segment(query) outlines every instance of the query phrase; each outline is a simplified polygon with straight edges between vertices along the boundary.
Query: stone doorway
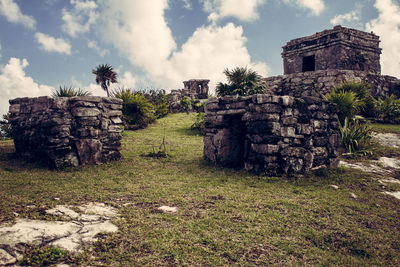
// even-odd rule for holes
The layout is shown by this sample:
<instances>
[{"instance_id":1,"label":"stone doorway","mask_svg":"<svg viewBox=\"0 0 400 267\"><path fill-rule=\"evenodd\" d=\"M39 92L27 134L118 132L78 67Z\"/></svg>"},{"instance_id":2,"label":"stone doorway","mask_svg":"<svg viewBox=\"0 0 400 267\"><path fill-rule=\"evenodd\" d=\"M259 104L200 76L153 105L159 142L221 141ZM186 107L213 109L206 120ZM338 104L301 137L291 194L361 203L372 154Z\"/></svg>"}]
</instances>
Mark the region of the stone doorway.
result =
<instances>
[{"instance_id":1,"label":"stone doorway","mask_svg":"<svg viewBox=\"0 0 400 267\"><path fill-rule=\"evenodd\" d=\"M302 72L313 71L315 71L315 55L310 55L312 56L307 56L303 57L303 59Z\"/></svg>"},{"instance_id":2,"label":"stone doorway","mask_svg":"<svg viewBox=\"0 0 400 267\"><path fill-rule=\"evenodd\" d=\"M227 167L239 168L243 168L245 160L247 157L248 149L246 149L248 142L246 142L246 126L242 119L242 113L237 115L225 115L224 122L226 128L221 132L221 148L219 158L219 162L223 165Z\"/></svg>"}]
</instances>

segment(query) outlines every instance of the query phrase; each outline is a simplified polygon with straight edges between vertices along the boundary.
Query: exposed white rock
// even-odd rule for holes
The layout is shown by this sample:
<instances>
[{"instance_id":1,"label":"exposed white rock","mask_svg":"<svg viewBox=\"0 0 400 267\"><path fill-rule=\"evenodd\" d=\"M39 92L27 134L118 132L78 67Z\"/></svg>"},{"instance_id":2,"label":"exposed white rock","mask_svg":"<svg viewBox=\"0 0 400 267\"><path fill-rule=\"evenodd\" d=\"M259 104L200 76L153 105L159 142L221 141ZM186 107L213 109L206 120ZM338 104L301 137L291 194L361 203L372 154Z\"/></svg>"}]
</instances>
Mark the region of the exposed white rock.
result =
<instances>
[{"instance_id":1,"label":"exposed white rock","mask_svg":"<svg viewBox=\"0 0 400 267\"><path fill-rule=\"evenodd\" d=\"M107 206L103 203L89 203L85 205L79 207L80 210L87 214L94 214L103 216L114 217L117 215L117 209L113 208L114 207Z\"/></svg>"},{"instance_id":2,"label":"exposed white rock","mask_svg":"<svg viewBox=\"0 0 400 267\"><path fill-rule=\"evenodd\" d=\"M76 212L65 206L61 205L57 205L55 208L46 210L46 213L57 216L61 216L66 217L70 219L75 219L79 217L79 213Z\"/></svg>"},{"instance_id":3,"label":"exposed white rock","mask_svg":"<svg viewBox=\"0 0 400 267\"><path fill-rule=\"evenodd\" d=\"M336 185L331 185L329 186L335 189L339 189L340 188Z\"/></svg>"},{"instance_id":4,"label":"exposed white rock","mask_svg":"<svg viewBox=\"0 0 400 267\"><path fill-rule=\"evenodd\" d=\"M369 173L373 173L383 175L390 173L390 171L388 170L386 170L378 166L372 164L364 163L366 164L360 163L349 163L344 161L340 161L339 163L339 167L344 167L358 169Z\"/></svg>"},{"instance_id":5,"label":"exposed white rock","mask_svg":"<svg viewBox=\"0 0 400 267\"><path fill-rule=\"evenodd\" d=\"M400 139L398 134L390 133L379 133L373 136L373 140L376 141L382 145L387 146L393 147L400 148Z\"/></svg>"},{"instance_id":6,"label":"exposed white rock","mask_svg":"<svg viewBox=\"0 0 400 267\"><path fill-rule=\"evenodd\" d=\"M96 240L95 236L101 232L114 232L119 229L109 220L117 215L117 210L102 203L90 203L78 208L88 214L80 214L65 206L59 205L52 209L45 211L49 214L64 217L70 221L54 221L34 220L19 218L16 219L16 223L12 225L0 225L0 247L11 248L12 252L0 248L0 266L8 264L14 264L18 259L12 255L18 255L21 253L20 248L20 244L47 245L54 246L74 252L80 251L85 244Z\"/></svg>"},{"instance_id":7,"label":"exposed white rock","mask_svg":"<svg viewBox=\"0 0 400 267\"><path fill-rule=\"evenodd\" d=\"M0 249L0 264L4 265L8 265L13 264L17 262L17 259L9 254L9 253L2 249Z\"/></svg>"},{"instance_id":8,"label":"exposed white rock","mask_svg":"<svg viewBox=\"0 0 400 267\"><path fill-rule=\"evenodd\" d=\"M400 169L400 159L395 158L381 157L378 162L382 164L383 167L388 167L398 169Z\"/></svg>"},{"instance_id":9,"label":"exposed white rock","mask_svg":"<svg viewBox=\"0 0 400 267\"><path fill-rule=\"evenodd\" d=\"M178 211L178 208L176 207L164 206L162 206L157 209L160 210L164 212L167 212L174 213Z\"/></svg>"},{"instance_id":10,"label":"exposed white rock","mask_svg":"<svg viewBox=\"0 0 400 267\"><path fill-rule=\"evenodd\" d=\"M378 180L382 183L395 183L400 184L400 180L395 179L391 177L388 177L386 178Z\"/></svg>"},{"instance_id":11,"label":"exposed white rock","mask_svg":"<svg viewBox=\"0 0 400 267\"><path fill-rule=\"evenodd\" d=\"M400 191L396 191L398 192L382 192L385 194L390 195L398 199L400 199Z\"/></svg>"},{"instance_id":12,"label":"exposed white rock","mask_svg":"<svg viewBox=\"0 0 400 267\"><path fill-rule=\"evenodd\" d=\"M352 198L357 199L358 198L356 194L352 193L350 193L350 195Z\"/></svg>"}]
</instances>

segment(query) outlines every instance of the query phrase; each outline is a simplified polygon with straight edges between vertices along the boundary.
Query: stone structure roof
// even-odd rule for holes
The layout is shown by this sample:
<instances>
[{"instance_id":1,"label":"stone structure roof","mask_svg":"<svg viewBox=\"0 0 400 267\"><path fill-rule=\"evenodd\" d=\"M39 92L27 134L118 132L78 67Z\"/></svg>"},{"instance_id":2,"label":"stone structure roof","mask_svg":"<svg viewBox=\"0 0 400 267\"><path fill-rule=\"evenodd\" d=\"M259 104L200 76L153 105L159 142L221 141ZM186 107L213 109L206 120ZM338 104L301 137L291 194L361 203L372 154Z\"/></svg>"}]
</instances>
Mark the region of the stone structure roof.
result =
<instances>
[{"instance_id":1,"label":"stone structure roof","mask_svg":"<svg viewBox=\"0 0 400 267\"><path fill-rule=\"evenodd\" d=\"M288 42L283 47L282 58L283 56L284 74L298 73L303 72L310 71L334 69L343 70L355 70L368 72L376 74L381 74L380 59L381 50L379 47L379 37L375 34L347 28L340 26L336 26L332 29L323 31L310 36L295 39Z\"/></svg>"}]
</instances>

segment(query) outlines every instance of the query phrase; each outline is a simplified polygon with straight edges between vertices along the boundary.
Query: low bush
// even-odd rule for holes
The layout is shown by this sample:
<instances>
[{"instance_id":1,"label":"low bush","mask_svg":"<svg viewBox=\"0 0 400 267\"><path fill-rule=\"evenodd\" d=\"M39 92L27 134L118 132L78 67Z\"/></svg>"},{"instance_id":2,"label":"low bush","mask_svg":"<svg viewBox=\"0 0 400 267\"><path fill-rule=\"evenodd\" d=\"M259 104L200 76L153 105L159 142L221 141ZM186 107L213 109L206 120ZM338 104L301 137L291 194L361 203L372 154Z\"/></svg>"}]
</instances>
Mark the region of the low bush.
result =
<instances>
[{"instance_id":1,"label":"low bush","mask_svg":"<svg viewBox=\"0 0 400 267\"><path fill-rule=\"evenodd\" d=\"M378 119L386 123L396 123L400 122L400 99L396 99L398 98L393 94L384 99L378 98L375 105L376 105L376 109L378 114Z\"/></svg>"},{"instance_id":2,"label":"low bush","mask_svg":"<svg viewBox=\"0 0 400 267\"><path fill-rule=\"evenodd\" d=\"M343 124L340 125L341 138L341 142L347 153L352 154L364 154L364 155L372 153L370 149L371 148L372 130L370 125L357 119L350 120L346 117Z\"/></svg>"},{"instance_id":3,"label":"low bush","mask_svg":"<svg viewBox=\"0 0 400 267\"><path fill-rule=\"evenodd\" d=\"M129 89L124 89L123 88L112 92L112 96L123 100L123 106L122 110L123 114L123 118L128 128L145 128L149 124L155 121L156 117L154 113L153 105L145 99L144 95L140 93L135 92Z\"/></svg>"},{"instance_id":4,"label":"low bush","mask_svg":"<svg viewBox=\"0 0 400 267\"><path fill-rule=\"evenodd\" d=\"M12 136L12 130L11 125L9 122L10 114L8 111L8 113L3 115L3 120L0 120L0 136L2 139L11 138Z\"/></svg>"},{"instance_id":5,"label":"low bush","mask_svg":"<svg viewBox=\"0 0 400 267\"><path fill-rule=\"evenodd\" d=\"M181 110L187 113L189 113L191 110L192 112L192 104L193 104L191 99L189 97L185 96L180 100Z\"/></svg>"},{"instance_id":6,"label":"low bush","mask_svg":"<svg viewBox=\"0 0 400 267\"><path fill-rule=\"evenodd\" d=\"M204 134L205 123L205 119L206 115L204 112L201 112L197 114L195 118L195 122L191 125L191 129L193 130L197 130L198 131L202 134Z\"/></svg>"}]
</instances>

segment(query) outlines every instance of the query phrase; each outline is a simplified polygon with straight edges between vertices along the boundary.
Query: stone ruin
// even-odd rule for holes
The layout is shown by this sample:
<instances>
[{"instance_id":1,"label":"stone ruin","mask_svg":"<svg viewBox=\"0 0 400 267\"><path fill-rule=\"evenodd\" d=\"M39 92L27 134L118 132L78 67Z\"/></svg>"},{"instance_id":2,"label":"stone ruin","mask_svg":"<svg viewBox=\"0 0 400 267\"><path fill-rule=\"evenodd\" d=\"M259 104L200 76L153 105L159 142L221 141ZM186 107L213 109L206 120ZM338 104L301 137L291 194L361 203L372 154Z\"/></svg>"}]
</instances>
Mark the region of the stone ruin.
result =
<instances>
[{"instance_id":1,"label":"stone ruin","mask_svg":"<svg viewBox=\"0 0 400 267\"><path fill-rule=\"evenodd\" d=\"M194 101L200 102L208 98L208 94L209 90L208 84L211 80L201 79L192 79L187 81L183 81L184 85L184 89L172 90L171 89L170 98L171 101L170 108L171 113L182 112L182 109L180 101L186 97Z\"/></svg>"},{"instance_id":2,"label":"stone ruin","mask_svg":"<svg viewBox=\"0 0 400 267\"><path fill-rule=\"evenodd\" d=\"M392 93L398 94L398 78L381 75L379 37L371 33L336 26L332 29L323 31L310 36L289 41L283 48L284 75L266 78L262 82L269 87L269 95L256 95L247 97L229 96L209 100L206 107L204 147L204 158L219 165L230 167L239 167L258 173L303 173L309 169L321 166L335 167L338 165L337 150L340 143L340 134L335 105L324 100L323 96L331 91L333 87L345 81L363 81L371 84L371 94L375 97L384 97Z\"/></svg>"},{"instance_id":3,"label":"stone ruin","mask_svg":"<svg viewBox=\"0 0 400 267\"><path fill-rule=\"evenodd\" d=\"M73 97L64 97L52 98L44 96L35 98L19 98L10 100L10 121L13 131L13 136L16 153L28 159L45 161L49 166L57 168L68 166L75 166L89 164L99 164L114 160L120 159L122 123L122 99L89 96Z\"/></svg>"},{"instance_id":4,"label":"stone ruin","mask_svg":"<svg viewBox=\"0 0 400 267\"><path fill-rule=\"evenodd\" d=\"M322 166L338 167L337 150L340 140L340 134L336 106L321 98L310 97L296 98L289 96L264 95L260 94L245 97L235 96L228 96L210 99L207 103L206 110L204 148L204 158L221 166L241 168L257 173L278 174L283 173L288 174L303 173L312 168Z\"/></svg>"},{"instance_id":5,"label":"stone ruin","mask_svg":"<svg viewBox=\"0 0 400 267\"><path fill-rule=\"evenodd\" d=\"M337 26L332 29L323 31L310 36L296 39L289 41L283 48L282 54L284 71L284 75L266 78L264 81L270 89L273 94L282 95L289 95L297 97L308 96L313 96L320 97L330 92L334 86L339 85L345 81L368 82L371 86L371 94L375 97L384 97L393 93L399 96L397 85L399 81L396 77L381 75L379 37L372 33L368 33L353 29L346 28L341 26Z\"/></svg>"},{"instance_id":6,"label":"stone ruin","mask_svg":"<svg viewBox=\"0 0 400 267\"><path fill-rule=\"evenodd\" d=\"M284 74L298 73L302 72L331 69L350 70L363 71L377 74L381 74L380 59L381 50L379 47L379 37L372 33L368 33L353 29L346 28L341 26L337 26L332 29L323 31L310 36L296 39L289 41L283 48L282 56L283 58Z\"/></svg>"}]
</instances>

